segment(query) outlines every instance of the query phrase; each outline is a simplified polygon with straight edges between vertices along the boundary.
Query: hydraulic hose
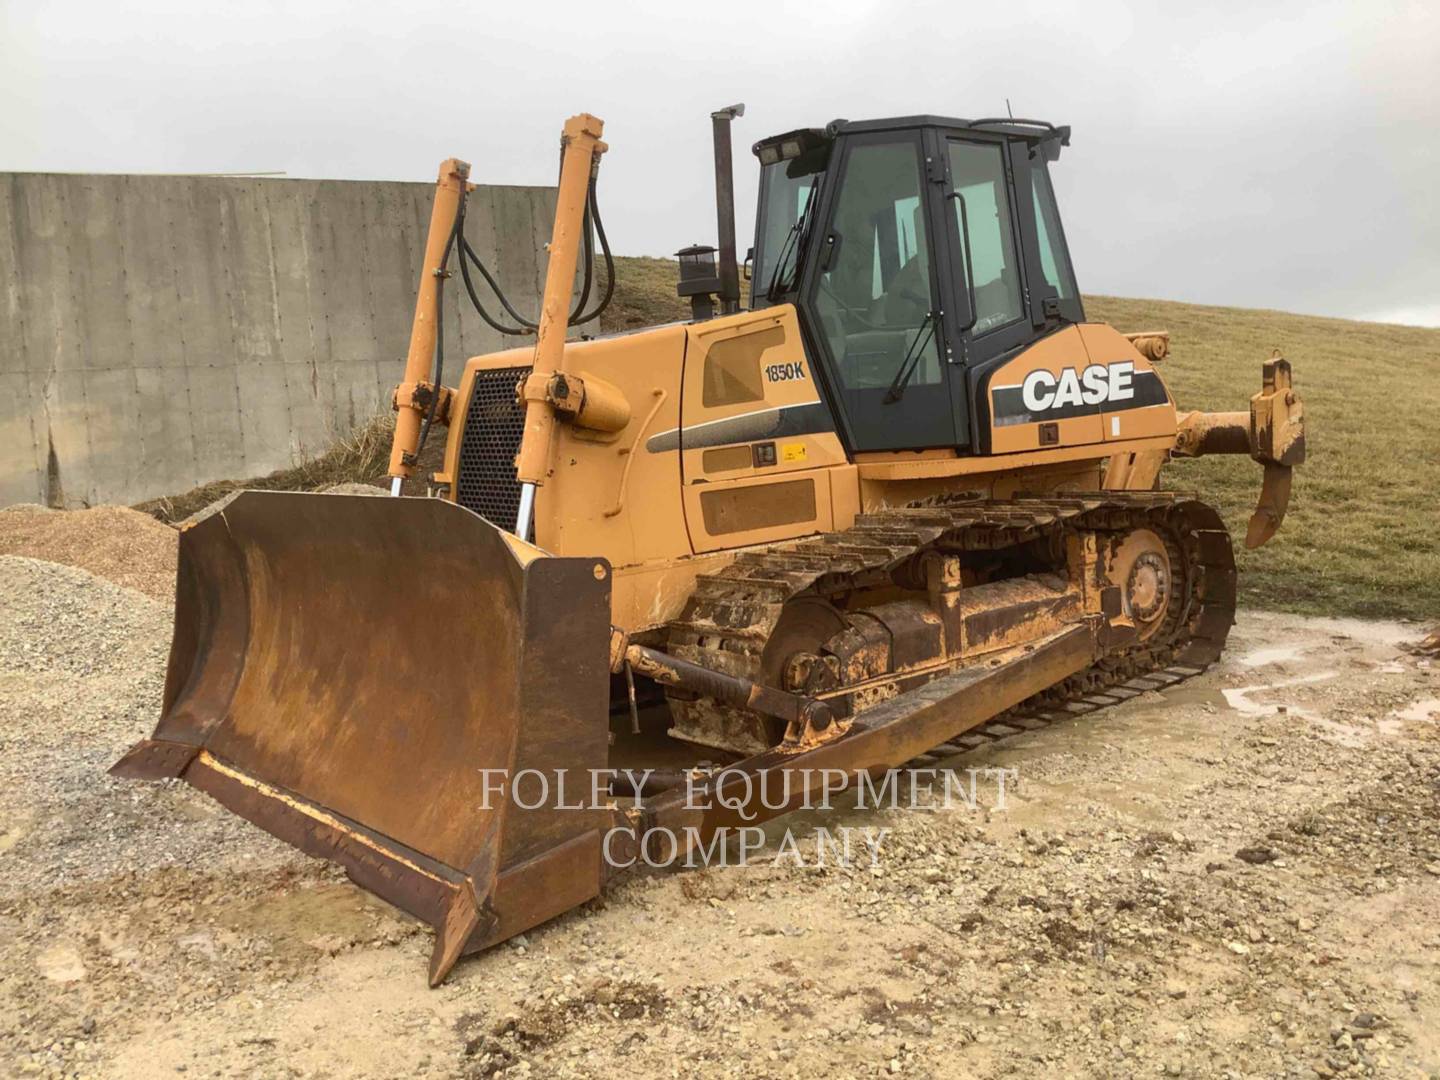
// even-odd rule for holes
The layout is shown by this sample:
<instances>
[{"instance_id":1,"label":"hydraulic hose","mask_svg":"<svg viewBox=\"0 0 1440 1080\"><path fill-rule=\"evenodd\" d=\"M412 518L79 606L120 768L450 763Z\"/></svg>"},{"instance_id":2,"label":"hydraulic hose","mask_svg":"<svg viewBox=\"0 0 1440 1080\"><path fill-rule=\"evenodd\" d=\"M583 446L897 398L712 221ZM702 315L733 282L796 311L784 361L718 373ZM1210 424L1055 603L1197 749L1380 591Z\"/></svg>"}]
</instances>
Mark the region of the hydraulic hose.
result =
<instances>
[{"instance_id":1,"label":"hydraulic hose","mask_svg":"<svg viewBox=\"0 0 1440 1080\"><path fill-rule=\"evenodd\" d=\"M461 277L472 304L485 323L500 333L511 336L523 336L535 332L539 324L522 316L513 306L497 281L465 237L466 191L462 189L453 225L438 272L443 277L448 276L448 263L452 249L458 246ZM584 273L580 293L567 325L574 326L597 319L608 307L613 297L615 282L614 259L599 210L596 177L592 175L588 187L584 219ZM418 440L417 455L425 448L437 409L443 382L444 357L443 291L443 286L436 293L436 338L434 372L435 389L425 415ZM508 327L487 310L476 289L470 274L470 263L476 267L506 312L520 325ZM592 312L583 311L589 301L593 286L595 238L597 234L605 266L606 280L604 292Z\"/></svg>"},{"instance_id":2,"label":"hydraulic hose","mask_svg":"<svg viewBox=\"0 0 1440 1080\"><path fill-rule=\"evenodd\" d=\"M524 318L512 307L499 286L463 234L461 240L463 256L461 260L462 278L473 305L484 321L500 333L513 336L523 336L534 332L536 324ZM470 275L469 266L472 261L507 312L521 325L517 327L505 326L488 312L477 293Z\"/></svg>"},{"instance_id":3,"label":"hydraulic hose","mask_svg":"<svg viewBox=\"0 0 1440 1080\"><path fill-rule=\"evenodd\" d=\"M613 257L599 210L596 182L593 177L588 188L585 218L584 273L580 295L567 324L573 326L596 319L609 305L613 297L615 277ZM462 231L459 237L462 253L461 263L462 277L473 306L487 324L499 332L512 336L521 336L534 332L539 324L519 313ZM470 273L470 263L477 269L505 311L519 326L506 326L488 311L479 296ZM594 309L588 312L583 311L593 289L594 235L598 235L606 273L605 291Z\"/></svg>"},{"instance_id":4,"label":"hydraulic hose","mask_svg":"<svg viewBox=\"0 0 1440 1080\"><path fill-rule=\"evenodd\" d=\"M592 178L589 190L588 203L589 216L593 218L595 231L598 236L606 269L606 288L603 296L593 311L575 316L569 321L574 325L597 319L608 307L613 296L615 281L615 272L614 261L599 209L596 179ZM590 239L587 231L587 244Z\"/></svg>"},{"instance_id":5,"label":"hydraulic hose","mask_svg":"<svg viewBox=\"0 0 1440 1080\"><path fill-rule=\"evenodd\" d=\"M589 301L593 278L594 243L592 233L592 217L591 210L593 203L594 181L593 177L588 191L582 227L583 238L582 257L584 265L581 291L569 318L568 325L576 325L578 315Z\"/></svg>"}]
</instances>

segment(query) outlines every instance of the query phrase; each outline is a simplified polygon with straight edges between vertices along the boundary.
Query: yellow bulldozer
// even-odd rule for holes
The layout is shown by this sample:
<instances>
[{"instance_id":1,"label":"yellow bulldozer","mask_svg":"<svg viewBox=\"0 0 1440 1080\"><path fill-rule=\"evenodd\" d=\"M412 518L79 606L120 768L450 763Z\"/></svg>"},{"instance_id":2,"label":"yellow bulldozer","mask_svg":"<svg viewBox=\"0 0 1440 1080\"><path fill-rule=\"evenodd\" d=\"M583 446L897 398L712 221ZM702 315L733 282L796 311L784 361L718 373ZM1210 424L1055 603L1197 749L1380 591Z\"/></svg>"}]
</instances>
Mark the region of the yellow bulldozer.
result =
<instances>
[{"instance_id":1,"label":"yellow bulldozer","mask_svg":"<svg viewBox=\"0 0 1440 1080\"><path fill-rule=\"evenodd\" d=\"M1103 706L1198 673L1219 656L1235 613L1236 577L1230 537L1214 508L1157 484L1169 458L1243 452L1264 466L1261 493L1245 542L1262 545L1280 526L1304 446L1303 413L1285 359L1269 358L1247 412L1180 413L1160 374L1169 339L1086 321L1049 175L1071 132L1040 121L916 116L791 131L754 144L760 175L755 247L737 266L730 141L736 106L713 114L720 247L681 251L679 293L690 300L691 320L596 338L572 336L608 300L615 276L596 197L603 124L586 113L565 123L556 213L539 318L525 320L464 238L469 166L452 158L439 171L389 469L398 496L433 428L448 429L442 468L424 477L431 497L248 492L181 535L174 638L159 726L112 768L123 777L180 777L273 834L344 867L352 879L436 929L429 979L436 985L457 961L596 897L612 876L666 844L672 856L807 803L816 790L964 751L988 738ZM469 299L519 347L466 360L453 386L444 385L440 305L455 264ZM597 233L609 273L603 295L592 273ZM503 305L492 313L479 297L487 285Z\"/></svg>"}]
</instances>

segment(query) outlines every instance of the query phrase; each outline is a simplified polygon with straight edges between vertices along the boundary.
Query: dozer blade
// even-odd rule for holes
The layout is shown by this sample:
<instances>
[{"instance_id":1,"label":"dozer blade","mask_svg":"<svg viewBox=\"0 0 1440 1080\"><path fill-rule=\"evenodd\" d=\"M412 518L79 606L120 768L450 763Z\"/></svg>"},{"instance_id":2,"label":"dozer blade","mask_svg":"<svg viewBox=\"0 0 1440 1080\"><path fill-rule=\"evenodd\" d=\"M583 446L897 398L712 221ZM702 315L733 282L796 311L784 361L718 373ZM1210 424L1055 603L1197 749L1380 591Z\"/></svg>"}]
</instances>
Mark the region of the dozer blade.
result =
<instances>
[{"instance_id":1,"label":"dozer blade","mask_svg":"<svg viewBox=\"0 0 1440 1080\"><path fill-rule=\"evenodd\" d=\"M601 560L546 557L456 504L434 499L245 492L223 510L181 534L175 624L161 718L152 738L135 745L111 770L135 778L181 777L244 817L303 850L341 863L353 880L436 928L430 980L438 984L460 955L504 939L597 895L607 812L554 799L556 784L606 767L610 569ZM552 793L542 801L529 791L521 808L504 779L525 771Z\"/></svg>"}]
</instances>

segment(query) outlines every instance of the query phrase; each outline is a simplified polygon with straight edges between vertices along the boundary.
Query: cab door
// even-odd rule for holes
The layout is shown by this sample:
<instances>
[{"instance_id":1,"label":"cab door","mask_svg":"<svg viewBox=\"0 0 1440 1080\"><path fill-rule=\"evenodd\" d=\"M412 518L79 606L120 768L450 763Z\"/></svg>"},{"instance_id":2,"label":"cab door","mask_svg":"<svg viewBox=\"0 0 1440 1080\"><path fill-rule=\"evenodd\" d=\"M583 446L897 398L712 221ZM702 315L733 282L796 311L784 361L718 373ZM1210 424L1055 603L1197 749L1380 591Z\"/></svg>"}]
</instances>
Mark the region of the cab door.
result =
<instances>
[{"instance_id":1,"label":"cab door","mask_svg":"<svg viewBox=\"0 0 1440 1080\"><path fill-rule=\"evenodd\" d=\"M919 130L856 134L841 139L835 182L828 185L819 217L825 224L813 241L802 287L810 337L820 355L849 447L858 452L947 447L968 442L968 410L955 408L957 396L963 401L963 379L953 376L946 360L944 322L934 241L940 185L927 183L926 159Z\"/></svg>"},{"instance_id":2,"label":"cab door","mask_svg":"<svg viewBox=\"0 0 1440 1080\"><path fill-rule=\"evenodd\" d=\"M1044 139L1038 142L975 129L935 131L936 154L944 160L949 208L944 222L942 280L953 299L954 323L949 330L955 362L963 365L965 394L956 398L956 409L970 408L971 430L980 433L975 450L986 453L985 434L990 424L983 386L995 370L1027 348L1049 340L1066 327L1084 320L1046 169L1046 158L1058 153L1059 143Z\"/></svg>"},{"instance_id":3,"label":"cab door","mask_svg":"<svg viewBox=\"0 0 1440 1080\"><path fill-rule=\"evenodd\" d=\"M953 358L968 374L1038 338L1032 319L1021 237L1019 208L1014 200L1014 160L1008 139L968 132L963 135L937 133L937 152L943 156L947 180L946 280L954 297L952 335L957 343ZM969 394L955 396L955 409L968 411Z\"/></svg>"}]
</instances>

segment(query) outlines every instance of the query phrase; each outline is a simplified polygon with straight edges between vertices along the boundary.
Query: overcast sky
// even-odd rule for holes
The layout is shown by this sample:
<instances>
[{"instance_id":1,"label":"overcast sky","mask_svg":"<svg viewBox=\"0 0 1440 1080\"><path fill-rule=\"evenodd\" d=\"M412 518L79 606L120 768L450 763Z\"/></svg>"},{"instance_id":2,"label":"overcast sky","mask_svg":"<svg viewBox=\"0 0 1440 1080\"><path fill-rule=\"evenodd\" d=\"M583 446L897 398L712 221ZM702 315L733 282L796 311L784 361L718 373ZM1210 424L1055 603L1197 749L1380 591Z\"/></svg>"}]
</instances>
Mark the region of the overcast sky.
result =
<instances>
[{"instance_id":1,"label":"overcast sky","mask_svg":"<svg viewBox=\"0 0 1440 1080\"><path fill-rule=\"evenodd\" d=\"M747 148L755 139L799 126L925 112L972 117L1006 112L1073 125L1074 135L1055 176L1078 273L1084 291L1440 325L1440 4L1415 2L1236 2L1036 4L850 0L687 3L458 2L52 2L0 0L0 171L202 172L283 170L292 176L429 180L445 156L469 159L480 183L553 183L558 130L566 115L585 110L604 118L611 148L602 169L602 210L618 254L665 254L715 235L708 112L742 100L748 109L736 130L741 249L752 229L757 168Z\"/></svg>"}]
</instances>

